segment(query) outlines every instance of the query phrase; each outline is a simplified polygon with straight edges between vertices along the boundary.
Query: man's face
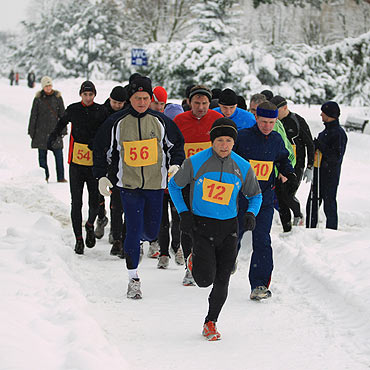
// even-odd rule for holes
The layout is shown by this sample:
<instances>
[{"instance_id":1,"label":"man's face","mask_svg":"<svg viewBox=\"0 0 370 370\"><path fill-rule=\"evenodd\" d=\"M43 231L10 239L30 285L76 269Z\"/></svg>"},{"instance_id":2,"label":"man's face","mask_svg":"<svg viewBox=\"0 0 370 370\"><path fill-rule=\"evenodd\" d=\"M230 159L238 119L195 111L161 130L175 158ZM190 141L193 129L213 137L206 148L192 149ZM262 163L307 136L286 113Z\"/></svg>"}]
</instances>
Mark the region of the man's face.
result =
<instances>
[{"instance_id":1,"label":"man's face","mask_svg":"<svg viewBox=\"0 0 370 370\"><path fill-rule=\"evenodd\" d=\"M198 118L201 118L207 114L209 108L210 102L206 95L197 95L191 98L190 105L193 115Z\"/></svg>"},{"instance_id":2,"label":"man's face","mask_svg":"<svg viewBox=\"0 0 370 370\"><path fill-rule=\"evenodd\" d=\"M252 101L251 103L250 101L250 106L249 110L253 115L254 113L254 115L257 120L257 110L256 112L258 105L258 103Z\"/></svg>"},{"instance_id":3,"label":"man's face","mask_svg":"<svg viewBox=\"0 0 370 370\"><path fill-rule=\"evenodd\" d=\"M118 111L122 109L124 105L124 102L119 101L115 100L110 97L109 96L110 101L110 105L111 107L114 111Z\"/></svg>"},{"instance_id":4,"label":"man's face","mask_svg":"<svg viewBox=\"0 0 370 370\"><path fill-rule=\"evenodd\" d=\"M278 109L278 119L280 120L284 118L289 114L287 105L285 105L279 108Z\"/></svg>"},{"instance_id":5,"label":"man's face","mask_svg":"<svg viewBox=\"0 0 370 370\"><path fill-rule=\"evenodd\" d=\"M234 145L234 139L229 136L221 136L216 138L213 142L212 146L214 151L216 152L219 157L224 158L230 155L231 152Z\"/></svg>"},{"instance_id":6,"label":"man's face","mask_svg":"<svg viewBox=\"0 0 370 370\"><path fill-rule=\"evenodd\" d=\"M94 92L86 91L82 93L81 92L81 96L83 104L87 106L91 105L93 103L95 96Z\"/></svg>"},{"instance_id":7,"label":"man's face","mask_svg":"<svg viewBox=\"0 0 370 370\"><path fill-rule=\"evenodd\" d=\"M165 104L165 102L157 102L155 101L150 103L150 108L153 110L160 112L164 112Z\"/></svg>"},{"instance_id":8,"label":"man's face","mask_svg":"<svg viewBox=\"0 0 370 370\"><path fill-rule=\"evenodd\" d=\"M132 108L139 113L144 113L149 107L151 102L151 98L148 92L140 91L135 93L131 96L130 101Z\"/></svg>"},{"instance_id":9,"label":"man's face","mask_svg":"<svg viewBox=\"0 0 370 370\"><path fill-rule=\"evenodd\" d=\"M272 118L257 116L256 119L259 130L265 135L269 135L272 131L276 122L277 118Z\"/></svg>"},{"instance_id":10,"label":"man's face","mask_svg":"<svg viewBox=\"0 0 370 370\"><path fill-rule=\"evenodd\" d=\"M53 89L52 90L52 85L48 85L43 88L43 89L46 94L50 94L51 93Z\"/></svg>"},{"instance_id":11,"label":"man's face","mask_svg":"<svg viewBox=\"0 0 370 370\"><path fill-rule=\"evenodd\" d=\"M228 118L231 117L234 113L237 107L237 104L229 106L230 105L225 105L219 104L220 108L221 111L224 116Z\"/></svg>"},{"instance_id":12,"label":"man's face","mask_svg":"<svg viewBox=\"0 0 370 370\"><path fill-rule=\"evenodd\" d=\"M321 112L322 121L325 123L327 122L331 122L335 120L336 119L328 116L323 112Z\"/></svg>"}]
</instances>

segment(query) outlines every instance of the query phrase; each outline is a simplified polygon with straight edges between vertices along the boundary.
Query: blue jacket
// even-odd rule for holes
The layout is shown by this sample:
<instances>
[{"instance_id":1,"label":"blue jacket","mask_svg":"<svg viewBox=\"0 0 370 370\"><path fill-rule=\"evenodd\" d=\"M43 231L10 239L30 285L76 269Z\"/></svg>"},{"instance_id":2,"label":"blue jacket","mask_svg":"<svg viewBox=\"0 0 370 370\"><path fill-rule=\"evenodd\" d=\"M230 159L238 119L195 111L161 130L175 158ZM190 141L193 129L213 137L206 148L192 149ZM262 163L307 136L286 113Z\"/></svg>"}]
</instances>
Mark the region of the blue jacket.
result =
<instances>
[{"instance_id":1,"label":"blue jacket","mask_svg":"<svg viewBox=\"0 0 370 370\"><path fill-rule=\"evenodd\" d=\"M232 116L228 117L229 118L234 121L237 126L238 131L242 129L251 127L255 125L256 123L255 116L251 113L247 111L237 107L235 111ZM222 114L220 106L216 108L212 110L214 110Z\"/></svg>"},{"instance_id":2,"label":"blue jacket","mask_svg":"<svg viewBox=\"0 0 370 370\"><path fill-rule=\"evenodd\" d=\"M290 173L295 172L289 159L289 153L280 134L273 130L268 136L264 135L259 129L257 125L254 126L240 131L233 150L243 158L251 162L251 164L257 175L263 198L263 205L272 205L274 197L275 175L272 167L276 166L279 172L285 176Z\"/></svg>"},{"instance_id":3,"label":"blue jacket","mask_svg":"<svg viewBox=\"0 0 370 370\"><path fill-rule=\"evenodd\" d=\"M179 214L189 210L185 204L181 189L190 183L190 202L191 212L196 215L211 218L222 220L230 219L236 217L238 212L238 197L239 191L244 194L249 201L249 206L248 211L256 215L258 214L262 200L260 188L254 172L249 163L233 152L228 157L224 158L219 157L211 147L196 154L186 159L180 169L170 181L168 185L169 192L175 206Z\"/></svg>"}]
</instances>

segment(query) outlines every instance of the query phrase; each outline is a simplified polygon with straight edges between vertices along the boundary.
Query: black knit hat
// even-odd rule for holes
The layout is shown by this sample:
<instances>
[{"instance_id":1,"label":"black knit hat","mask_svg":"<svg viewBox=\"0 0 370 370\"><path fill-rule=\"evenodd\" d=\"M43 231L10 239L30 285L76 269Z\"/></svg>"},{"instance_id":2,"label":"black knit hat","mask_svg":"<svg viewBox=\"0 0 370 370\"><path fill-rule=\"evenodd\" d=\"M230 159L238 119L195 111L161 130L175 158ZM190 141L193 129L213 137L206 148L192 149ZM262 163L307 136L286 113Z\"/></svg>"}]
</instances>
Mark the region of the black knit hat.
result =
<instances>
[{"instance_id":1,"label":"black knit hat","mask_svg":"<svg viewBox=\"0 0 370 370\"><path fill-rule=\"evenodd\" d=\"M133 80L134 80L139 77L141 77L143 76L139 73L136 72L132 74L129 78L129 84L133 82Z\"/></svg>"},{"instance_id":2,"label":"black knit hat","mask_svg":"<svg viewBox=\"0 0 370 370\"><path fill-rule=\"evenodd\" d=\"M340 115L340 110L339 106L336 102L332 101L328 101L322 105L321 110L324 113L329 117L333 118L338 119Z\"/></svg>"},{"instance_id":3,"label":"black knit hat","mask_svg":"<svg viewBox=\"0 0 370 370\"><path fill-rule=\"evenodd\" d=\"M238 108L240 108L244 110L247 110L247 107L246 102L243 96L238 95L237 98L237 102L238 100L237 104Z\"/></svg>"},{"instance_id":4,"label":"black knit hat","mask_svg":"<svg viewBox=\"0 0 370 370\"><path fill-rule=\"evenodd\" d=\"M95 86L91 81L84 81L81 86L79 93L80 95L84 92L93 92L95 96L97 94Z\"/></svg>"},{"instance_id":5,"label":"black knit hat","mask_svg":"<svg viewBox=\"0 0 370 370\"><path fill-rule=\"evenodd\" d=\"M114 100L121 102L123 102L127 100L127 93L125 89L121 86L117 86L113 88L110 94L110 97Z\"/></svg>"},{"instance_id":6,"label":"black knit hat","mask_svg":"<svg viewBox=\"0 0 370 370\"><path fill-rule=\"evenodd\" d=\"M281 96L277 95L273 97L272 97L270 101L272 103L278 108L282 107L286 105L287 105L287 103L286 99Z\"/></svg>"},{"instance_id":7,"label":"black knit hat","mask_svg":"<svg viewBox=\"0 0 370 370\"><path fill-rule=\"evenodd\" d=\"M237 129L235 122L228 118L224 117L217 119L213 124L210 131L210 138L212 142L213 143L216 138L222 136L228 136L232 138L236 141L238 132Z\"/></svg>"},{"instance_id":8,"label":"black knit hat","mask_svg":"<svg viewBox=\"0 0 370 370\"><path fill-rule=\"evenodd\" d=\"M228 88L222 91L219 97L219 101L218 103L222 105L231 106L238 104L236 103L238 102L236 93L232 90Z\"/></svg>"},{"instance_id":9,"label":"black knit hat","mask_svg":"<svg viewBox=\"0 0 370 370\"><path fill-rule=\"evenodd\" d=\"M273 92L270 90L264 90L260 93L265 96L268 101L272 99L273 95Z\"/></svg>"},{"instance_id":10,"label":"black knit hat","mask_svg":"<svg viewBox=\"0 0 370 370\"><path fill-rule=\"evenodd\" d=\"M199 85L192 88L189 95L189 101L196 95L202 95L206 96L209 100L211 103L212 98L212 94L210 90L208 88L204 86Z\"/></svg>"},{"instance_id":11,"label":"black knit hat","mask_svg":"<svg viewBox=\"0 0 370 370\"><path fill-rule=\"evenodd\" d=\"M136 78L129 84L128 93L128 98L132 98L130 97L137 92L147 92L151 98L153 94L151 80L147 77L146 77L141 76Z\"/></svg>"}]
</instances>

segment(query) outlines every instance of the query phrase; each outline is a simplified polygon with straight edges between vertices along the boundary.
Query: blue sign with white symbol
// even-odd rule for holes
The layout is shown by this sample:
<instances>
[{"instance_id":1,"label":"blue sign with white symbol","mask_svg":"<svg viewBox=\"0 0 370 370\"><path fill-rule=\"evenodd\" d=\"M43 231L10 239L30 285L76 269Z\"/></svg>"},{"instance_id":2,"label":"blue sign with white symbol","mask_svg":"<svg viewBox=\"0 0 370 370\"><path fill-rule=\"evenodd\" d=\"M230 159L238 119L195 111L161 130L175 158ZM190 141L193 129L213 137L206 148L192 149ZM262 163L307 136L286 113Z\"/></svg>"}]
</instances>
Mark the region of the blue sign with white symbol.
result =
<instances>
[{"instance_id":1,"label":"blue sign with white symbol","mask_svg":"<svg viewBox=\"0 0 370 370\"><path fill-rule=\"evenodd\" d=\"M132 65L143 66L147 66L148 63L146 51L145 49L132 49L131 52L131 63Z\"/></svg>"}]
</instances>

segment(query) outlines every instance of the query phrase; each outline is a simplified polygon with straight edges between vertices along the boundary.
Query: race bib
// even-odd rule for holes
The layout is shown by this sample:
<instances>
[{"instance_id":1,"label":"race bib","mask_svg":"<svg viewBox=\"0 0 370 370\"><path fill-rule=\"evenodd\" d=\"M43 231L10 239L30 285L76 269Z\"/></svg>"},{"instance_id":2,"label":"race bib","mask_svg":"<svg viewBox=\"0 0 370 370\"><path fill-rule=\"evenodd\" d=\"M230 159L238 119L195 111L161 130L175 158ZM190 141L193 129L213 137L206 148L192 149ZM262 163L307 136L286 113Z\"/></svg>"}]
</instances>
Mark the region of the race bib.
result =
<instances>
[{"instance_id":1,"label":"race bib","mask_svg":"<svg viewBox=\"0 0 370 370\"><path fill-rule=\"evenodd\" d=\"M188 158L197 153L210 147L211 147L211 143L210 141L208 142L190 143L185 143L184 148L186 158Z\"/></svg>"},{"instance_id":2,"label":"race bib","mask_svg":"<svg viewBox=\"0 0 370 370\"><path fill-rule=\"evenodd\" d=\"M85 144L74 142L73 147L73 151L72 162L80 165L87 166L92 166L93 164L93 154L91 150L89 149L87 144Z\"/></svg>"},{"instance_id":3,"label":"race bib","mask_svg":"<svg viewBox=\"0 0 370 370\"><path fill-rule=\"evenodd\" d=\"M147 166L151 165L156 164L158 160L157 138L150 139L137 141L123 142L124 152L124 159L125 163L129 166L136 167Z\"/></svg>"},{"instance_id":4,"label":"race bib","mask_svg":"<svg viewBox=\"0 0 370 370\"><path fill-rule=\"evenodd\" d=\"M273 169L273 161L265 161L249 160L250 163L253 169L258 180L264 181L268 181L269 178Z\"/></svg>"},{"instance_id":5,"label":"race bib","mask_svg":"<svg viewBox=\"0 0 370 370\"><path fill-rule=\"evenodd\" d=\"M317 149L315 152L314 161L314 166L315 168L319 168L321 164L322 157L322 153Z\"/></svg>"},{"instance_id":6,"label":"race bib","mask_svg":"<svg viewBox=\"0 0 370 370\"><path fill-rule=\"evenodd\" d=\"M205 178L203 180L203 192L202 199L206 201L223 205L229 205L229 204L234 187L234 184L223 183Z\"/></svg>"}]
</instances>

